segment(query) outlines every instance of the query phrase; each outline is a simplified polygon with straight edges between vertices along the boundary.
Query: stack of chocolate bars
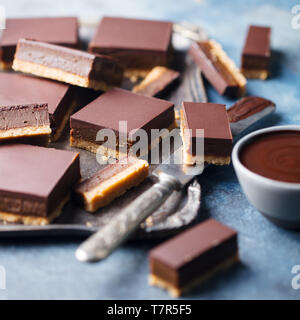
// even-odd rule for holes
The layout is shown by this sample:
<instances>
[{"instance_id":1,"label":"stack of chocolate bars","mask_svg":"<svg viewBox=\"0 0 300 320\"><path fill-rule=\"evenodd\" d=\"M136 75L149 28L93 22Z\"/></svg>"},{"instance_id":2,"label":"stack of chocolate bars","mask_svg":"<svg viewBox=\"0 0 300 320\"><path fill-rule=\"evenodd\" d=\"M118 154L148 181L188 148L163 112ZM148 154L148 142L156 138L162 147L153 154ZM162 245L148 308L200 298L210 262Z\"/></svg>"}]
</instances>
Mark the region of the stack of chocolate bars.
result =
<instances>
[{"instance_id":1,"label":"stack of chocolate bars","mask_svg":"<svg viewBox=\"0 0 300 320\"><path fill-rule=\"evenodd\" d=\"M136 132L143 129L149 138L152 130L172 129L176 127L174 103L163 99L165 92L180 80L180 72L171 69L174 50L172 46L172 22L106 17L102 19L86 51L81 50L78 34L78 20L74 17L55 18L8 19L0 41L0 135L0 219L6 222L43 225L49 223L60 214L64 205L72 195L78 205L84 207L86 211L95 212L143 181L149 175L149 163L127 153L136 141ZM235 231L213 220L209 220L152 250L150 255L151 283L169 290L174 296L178 296L212 273L238 260L237 236ZM267 78L270 55L270 28L251 26L243 49L241 70L238 69L219 44L213 40L192 43L189 52L207 80L219 94L240 97L246 93L246 78ZM226 106L221 104L183 101L180 114L185 164L192 165L199 161L195 149L198 139L204 139L204 162L218 165L230 164L232 138ZM70 146L87 150L99 154L104 158L115 158L116 161L85 180L81 179L78 152L49 148L47 143L59 140L69 134ZM99 91L98 97L78 111L78 95L89 89ZM97 137L101 129L111 129L117 137L114 145L109 146ZM240 108L249 103L260 105L262 99L248 97L236 102ZM125 78L132 82L132 90L125 90L122 85ZM150 139L145 151L150 151L154 144ZM125 134L126 140L120 149L120 140ZM70 124L70 133L63 134L68 124ZM126 121L126 128L120 126L121 121ZM204 129L204 134L199 134L197 129Z\"/></svg>"}]
</instances>

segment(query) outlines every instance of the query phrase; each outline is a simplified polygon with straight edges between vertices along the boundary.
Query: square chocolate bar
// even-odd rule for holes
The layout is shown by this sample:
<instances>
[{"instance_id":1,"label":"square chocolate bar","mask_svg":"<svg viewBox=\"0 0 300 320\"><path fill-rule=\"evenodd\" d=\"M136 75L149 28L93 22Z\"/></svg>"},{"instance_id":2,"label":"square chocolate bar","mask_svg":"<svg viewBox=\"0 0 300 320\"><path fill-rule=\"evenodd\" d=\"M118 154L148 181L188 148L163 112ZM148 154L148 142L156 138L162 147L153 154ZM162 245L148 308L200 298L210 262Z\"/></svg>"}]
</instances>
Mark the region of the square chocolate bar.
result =
<instances>
[{"instance_id":1,"label":"square chocolate bar","mask_svg":"<svg viewBox=\"0 0 300 320\"><path fill-rule=\"evenodd\" d=\"M232 136L229 124L228 116L226 110L225 105L210 103L203 103L183 102L181 112L181 128L183 140L183 159L186 164L191 165L197 162L206 161L204 162L220 165L229 164L232 147ZM204 160L202 154L197 154L197 139L204 139ZM204 135L200 133L198 129L204 129Z\"/></svg>"},{"instance_id":2,"label":"square chocolate bar","mask_svg":"<svg viewBox=\"0 0 300 320\"><path fill-rule=\"evenodd\" d=\"M147 152L150 147L151 140L151 129L171 129L175 127L174 104L171 102L156 98L136 94L126 90L115 88L103 94L85 107L71 116L70 125L71 129L70 138L70 142L71 146L82 148L107 157L119 158L121 156L127 156L128 152L135 142L139 130L142 129L146 132L148 139ZM104 144L104 141L97 141L97 133L102 129L111 129L116 137L116 144L112 145ZM126 141L119 142L120 133L125 137ZM127 128L120 128L121 121L125 121ZM121 148L118 147L121 143Z\"/></svg>"},{"instance_id":3,"label":"square chocolate bar","mask_svg":"<svg viewBox=\"0 0 300 320\"><path fill-rule=\"evenodd\" d=\"M149 255L150 265L150 277L149 279L150 285L157 286L167 290L173 297L177 297L187 292L217 272L228 267L239 260L238 255L237 232L234 230L213 219L209 219L163 243L151 250Z\"/></svg>"},{"instance_id":4,"label":"square chocolate bar","mask_svg":"<svg viewBox=\"0 0 300 320\"><path fill-rule=\"evenodd\" d=\"M71 47L79 47L78 28L78 22L76 17L58 17L56 18L10 18L6 19L6 29L3 30L2 36L0 42L0 66L5 69L11 67L14 56L17 43L20 38L27 38L46 42Z\"/></svg>"},{"instance_id":5,"label":"square chocolate bar","mask_svg":"<svg viewBox=\"0 0 300 320\"><path fill-rule=\"evenodd\" d=\"M145 76L154 66L166 66L168 65L172 48L171 42L172 30L172 23L170 22L145 20L113 17L105 17L101 20L96 33L89 45L89 51L95 53L109 55L115 58L122 64L125 69L125 76L129 77L134 76Z\"/></svg>"},{"instance_id":6,"label":"square chocolate bar","mask_svg":"<svg viewBox=\"0 0 300 320\"><path fill-rule=\"evenodd\" d=\"M0 146L0 219L8 222L41 225L47 224L60 214L63 207L69 198L71 188L80 178L79 153L72 152L68 151L22 144L6 144Z\"/></svg>"}]
</instances>

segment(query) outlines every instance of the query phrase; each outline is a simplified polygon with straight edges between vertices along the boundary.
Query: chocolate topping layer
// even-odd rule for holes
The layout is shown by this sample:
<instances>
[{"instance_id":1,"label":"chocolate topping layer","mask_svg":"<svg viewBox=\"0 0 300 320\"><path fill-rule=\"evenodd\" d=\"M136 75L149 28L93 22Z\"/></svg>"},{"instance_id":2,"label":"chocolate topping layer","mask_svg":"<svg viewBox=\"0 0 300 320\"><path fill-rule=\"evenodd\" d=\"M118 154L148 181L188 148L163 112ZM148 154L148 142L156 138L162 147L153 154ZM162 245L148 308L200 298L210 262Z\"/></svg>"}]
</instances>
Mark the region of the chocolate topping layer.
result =
<instances>
[{"instance_id":1,"label":"chocolate topping layer","mask_svg":"<svg viewBox=\"0 0 300 320\"><path fill-rule=\"evenodd\" d=\"M48 108L52 130L54 130L60 123L65 114L66 111L74 98L74 89L68 85L49 80L9 73L0 72L0 106L11 106L33 104L31 103L41 104L48 103Z\"/></svg>"},{"instance_id":2,"label":"chocolate topping layer","mask_svg":"<svg viewBox=\"0 0 300 320\"><path fill-rule=\"evenodd\" d=\"M97 31L93 39L89 45L89 51L92 52L106 54L117 58L126 68L140 68L144 69L151 68L157 65L166 65L168 61L168 53L171 47L172 23L168 22L122 18L110 17L104 17L99 24Z\"/></svg>"},{"instance_id":3,"label":"chocolate topping layer","mask_svg":"<svg viewBox=\"0 0 300 320\"><path fill-rule=\"evenodd\" d=\"M275 104L271 101L260 97L252 96L248 96L239 100L227 110L228 117L230 122L236 122L243 119L247 118L252 115L268 107L269 106L275 106Z\"/></svg>"},{"instance_id":4,"label":"chocolate topping layer","mask_svg":"<svg viewBox=\"0 0 300 320\"><path fill-rule=\"evenodd\" d=\"M193 279L209 270L237 253L237 235L236 231L220 223L213 219L209 219L169 240L163 243L149 252L151 273L168 282L177 287L182 287L190 283Z\"/></svg>"},{"instance_id":5,"label":"chocolate topping layer","mask_svg":"<svg viewBox=\"0 0 300 320\"><path fill-rule=\"evenodd\" d=\"M283 181L287 182L300 183L300 131L278 131L276 132L266 133L255 137L246 145L241 149L239 157L243 165L250 170L265 177L275 180Z\"/></svg>"},{"instance_id":6,"label":"chocolate topping layer","mask_svg":"<svg viewBox=\"0 0 300 320\"><path fill-rule=\"evenodd\" d=\"M78 22L76 17L59 17L57 18L16 18L12 19L10 18L6 19L6 29L3 30L2 36L0 42L0 59L6 62L12 62L17 42L21 38L28 38L51 43L73 47L77 47L79 42L78 37Z\"/></svg>"},{"instance_id":7,"label":"chocolate topping layer","mask_svg":"<svg viewBox=\"0 0 300 320\"><path fill-rule=\"evenodd\" d=\"M21 144L0 145L0 210L1 211L26 215L33 215L46 216L54 210L67 195L72 185L77 182L80 178L79 160L78 153L67 151Z\"/></svg>"},{"instance_id":8,"label":"chocolate topping layer","mask_svg":"<svg viewBox=\"0 0 300 320\"><path fill-rule=\"evenodd\" d=\"M137 162L137 159L129 158L128 158L127 162L121 163L123 162L118 161L114 164L110 164L96 172L93 176L79 183L76 187L76 192L82 193L91 190L97 186L101 183L111 178L133 165Z\"/></svg>"},{"instance_id":9,"label":"chocolate topping layer","mask_svg":"<svg viewBox=\"0 0 300 320\"><path fill-rule=\"evenodd\" d=\"M242 68L249 69L268 69L270 57L270 42L271 28L267 27L254 26L250 26L248 30L246 41L242 53Z\"/></svg>"},{"instance_id":10,"label":"chocolate topping layer","mask_svg":"<svg viewBox=\"0 0 300 320\"><path fill-rule=\"evenodd\" d=\"M98 130L106 128L111 129L118 135L119 133L119 121L127 121L127 131L123 133L130 133L129 139L130 141L138 129L144 129L149 134L151 129L157 129L168 128L174 121L174 104L170 102L156 98L148 97L132 93L126 90L116 88L110 90L73 115L71 117L71 128L74 129L86 130L87 129Z\"/></svg>"},{"instance_id":11,"label":"chocolate topping layer","mask_svg":"<svg viewBox=\"0 0 300 320\"><path fill-rule=\"evenodd\" d=\"M29 105L22 105L3 107L5 106L0 106L0 130L4 130L32 126L36 127L41 126L50 125L49 119L48 108L47 104L33 104Z\"/></svg>"},{"instance_id":12,"label":"chocolate topping layer","mask_svg":"<svg viewBox=\"0 0 300 320\"><path fill-rule=\"evenodd\" d=\"M185 129L190 129L192 134L187 136L191 141L190 147L193 149L188 151L193 154L196 150L196 140L203 138L202 136L197 135L196 129L204 129L204 152L207 155L226 156L230 155L232 147L232 137L225 105L210 103L203 103L183 102L182 106L184 126Z\"/></svg>"}]
</instances>

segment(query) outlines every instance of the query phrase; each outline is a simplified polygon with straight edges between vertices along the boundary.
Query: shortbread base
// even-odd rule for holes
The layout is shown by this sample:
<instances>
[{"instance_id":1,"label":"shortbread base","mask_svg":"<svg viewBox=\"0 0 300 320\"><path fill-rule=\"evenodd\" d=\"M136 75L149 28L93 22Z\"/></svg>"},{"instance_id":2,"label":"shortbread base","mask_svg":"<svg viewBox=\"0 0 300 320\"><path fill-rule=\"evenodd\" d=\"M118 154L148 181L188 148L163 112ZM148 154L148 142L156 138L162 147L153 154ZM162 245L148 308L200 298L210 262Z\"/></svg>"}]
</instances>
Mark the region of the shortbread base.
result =
<instances>
[{"instance_id":1,"label":"shortbread base","mask_svg":"<svg viewBox=\"0 0 300 320\"><path fill-rule=\"evenodd\" d=\"M173 285L153 274L150 274L149 279L149 285L158 287L162 289L167 290L172 297L177 298L189 292L194 288L198 286L210 278L215 274L230 267L231 266L235 263L239 261L239 256L237 252L236 254L228 259L224 262L211 269L209 272L203 274L187 285L181 288L176 287Z\"/></svg>"},{"instance_id":2,"label":"shortbread base","mask_svg":"<svg viewBox=\"0 0 300 320\"><path fill-rule=\"evenodd\" d=\"M37 127L31 126L19 128L14 128L6 130L0 130L0 142L7 140L17 139L22 138L27 138L41 136L49 136L50 138L51 131L50 126L44 125L46 126L41 126Z\"/></svg>"},{"instance_id":3,"label":"shortbread base","mask_svg":"<svg viewBox=\"0 0 300 320\"><path fill-rule=\"evenodd\" d=\"M103 81L97 81L89 79L85 77L67 72L60 69L54 68L49 67L26 61L14 58L12 67L15 71L19 71L50 79L51 79L63 82L82 87L89 88L96 90L106 91L112 87L108 85Z\"/></svg>"},{"instance_id":4,"label":"shortbread base","mask_svg":"<svg viewBox=\"0 0 300 320\"><path fill-rule=\"evenodd\" d=\"M252 69L242 68L241 71L245 76L246 78L251 79L256 79L265 80L267 79L269 74L268 70L264 69Z\"/></svg>"},{"instance_id":5,"label":"shortbread base","mask_svg":"<svg viewBox=\"0 0 300 320\"><path fill-rule=\"evenodd\" d=\"M8 223L20 223L26 225L45 225L49 224L56 218L60 215L62 210L64 206L69 200L70 196L66 196L63 200L53 212L46 217L30 216L23 216L19 214L0 211L0 220L1 220Z\"/></svg>"},{"instance_id":6,"label":"shortbread base","mask_svg":"<svg viewBox=\"0 0 300 320\"><path fill-rule=\"evenodd\" d=\"M214 56L218 59L221 64L225 67L234 79L236 82L239 88L237 94L238 97L245 95L246 91L246 86L247 80L237 67L232 59L230 59L220 44L213 40L208 40L209 43Z\"/></svg>"},{"instance_id":7,"label":"shortbread base","mask_svg":"<svg viewBox=\"0 0 300 320\"><path fill-rule=\"evenodd\" d=\"M127 78L133 83L137 82L138 80L142 78L142 79L146 77L151 70L152 69L137 69L129 68L124 70L124 78Z\"/></svg>"}]
</instances>

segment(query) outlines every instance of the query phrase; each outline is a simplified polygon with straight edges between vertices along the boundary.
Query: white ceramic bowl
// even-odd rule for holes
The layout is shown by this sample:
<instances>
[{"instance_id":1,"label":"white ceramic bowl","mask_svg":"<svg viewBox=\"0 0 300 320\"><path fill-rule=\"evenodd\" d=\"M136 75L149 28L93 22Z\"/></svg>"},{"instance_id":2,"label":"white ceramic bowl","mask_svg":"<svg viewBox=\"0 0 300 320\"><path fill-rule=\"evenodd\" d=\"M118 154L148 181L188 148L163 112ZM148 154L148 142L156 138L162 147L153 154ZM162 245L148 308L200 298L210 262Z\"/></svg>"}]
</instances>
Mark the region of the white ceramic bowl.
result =
<instances>
[{"instance_id":1,"label":"white ceramic bowl","mask_svg":"<svg viewBox=\"0 0 300 320\"><path fill-rule=\"evenodd\" d=\"M256 131L247 135L237 142L233 149L232 156L233 165L239 181L247 198L252 205L266 217L276 224L283 227L291 229L300 229L300 183L296 183L282 182L264 177L247 169L240 161L239 154L243 146L249 142L253 137L270 132L276 132L286 130L295 130L300 131L300 125L286 125L284 126L277 126L259 130Z\"/></svg>"}]
</instances>

